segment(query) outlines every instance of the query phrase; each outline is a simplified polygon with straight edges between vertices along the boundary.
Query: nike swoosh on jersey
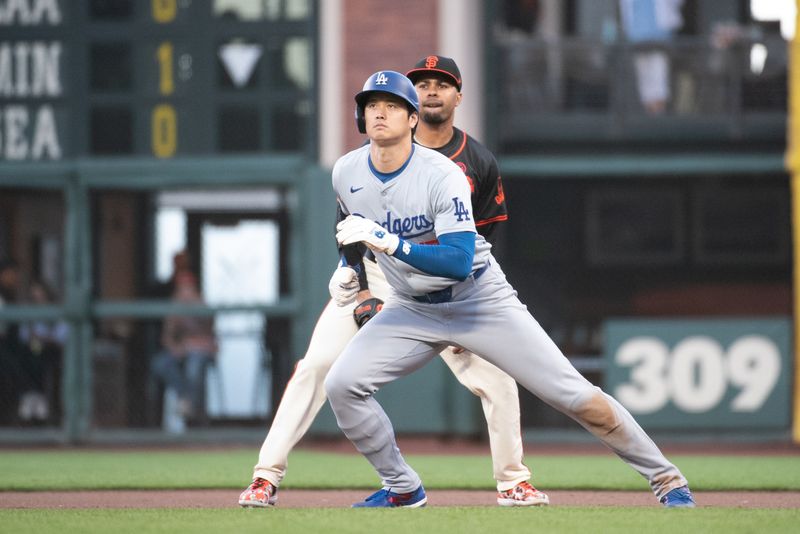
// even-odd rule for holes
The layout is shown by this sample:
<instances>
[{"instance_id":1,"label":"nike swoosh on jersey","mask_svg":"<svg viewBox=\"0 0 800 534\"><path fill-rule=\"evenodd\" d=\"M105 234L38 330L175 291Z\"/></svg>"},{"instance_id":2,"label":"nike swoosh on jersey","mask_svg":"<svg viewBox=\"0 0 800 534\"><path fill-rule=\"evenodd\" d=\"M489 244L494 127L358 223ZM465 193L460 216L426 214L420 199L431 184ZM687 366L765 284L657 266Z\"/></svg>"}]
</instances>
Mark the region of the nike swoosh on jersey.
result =
<instances>
[{"instance_id":1,"label":"nike swoosh on jersey","mask_svg":"<svg viewBox=\"0 0 800 534\"><path fill-rule=\"evenodd\" d=\"M352 186L350 188L350 192L353 193L355 193L363 189L363 186L361 187L356 188Z\"/></svg>"}]
</instances>

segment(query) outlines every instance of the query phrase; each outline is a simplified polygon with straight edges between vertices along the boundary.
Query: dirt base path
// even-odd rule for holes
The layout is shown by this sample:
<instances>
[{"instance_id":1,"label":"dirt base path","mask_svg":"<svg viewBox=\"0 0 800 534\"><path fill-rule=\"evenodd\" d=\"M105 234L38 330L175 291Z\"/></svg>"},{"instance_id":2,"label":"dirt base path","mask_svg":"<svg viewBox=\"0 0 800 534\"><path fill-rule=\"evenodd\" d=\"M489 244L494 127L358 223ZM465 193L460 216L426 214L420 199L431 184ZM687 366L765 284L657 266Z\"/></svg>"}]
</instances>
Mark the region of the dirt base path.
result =
<instances>
[{"instance_id":1,"label":"dirt base path","mask_svg":"<svg viewBox=\"0 0 800 534\"><path fill-rule=\"evenodd\" d=\"M85 508L228 508L237 507L238 490L143 491L17 492L0 492L0 508L48 508L52 509ZM698 507L789 508L800 508L800 492L695 492ZM577 491L548 491L553 506L658 506L654 497L647 492ZM284 490L279 493L278 507L283 508L313 508L348 507L353 503L364 499L369 492L362 490ZM495 495L490 491L444 490L430 490L428 494L428 506L496 506Z\"/></svg>"}]
</instances>

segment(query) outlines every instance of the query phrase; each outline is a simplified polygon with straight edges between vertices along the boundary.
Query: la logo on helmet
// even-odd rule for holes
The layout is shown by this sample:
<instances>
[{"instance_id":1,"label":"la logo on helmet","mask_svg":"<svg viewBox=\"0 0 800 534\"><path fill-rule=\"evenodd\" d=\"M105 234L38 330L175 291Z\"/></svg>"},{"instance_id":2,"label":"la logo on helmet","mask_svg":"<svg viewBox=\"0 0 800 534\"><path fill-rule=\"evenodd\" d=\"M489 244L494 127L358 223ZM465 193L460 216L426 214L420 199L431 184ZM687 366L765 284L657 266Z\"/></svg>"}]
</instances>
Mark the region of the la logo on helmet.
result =
<instances>
[{"instance_id":1,"label":"la logo on helmet","mask_svg":"<svg viewBox=\"0 0 800 534\"><path fill-rule=\"evenodd\" d=\"M389 80L387 76L383 72L379 72L376 77L375 81L375 85L387 85Z\"/></svg>"}]
</instances>

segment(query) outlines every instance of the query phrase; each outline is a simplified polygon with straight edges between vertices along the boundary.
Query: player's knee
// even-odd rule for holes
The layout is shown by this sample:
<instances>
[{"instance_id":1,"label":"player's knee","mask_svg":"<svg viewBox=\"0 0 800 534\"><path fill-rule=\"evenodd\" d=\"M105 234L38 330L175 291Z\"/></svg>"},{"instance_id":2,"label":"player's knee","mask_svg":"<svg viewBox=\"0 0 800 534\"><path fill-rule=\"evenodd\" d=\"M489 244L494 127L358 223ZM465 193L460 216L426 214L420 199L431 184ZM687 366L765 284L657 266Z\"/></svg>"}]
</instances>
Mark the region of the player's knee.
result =
<instances>
[{"instance_id":1,"label":"player's knee","mask_svg":"<svg viewBox=\"0 0 800 534\"><path fill-rule=\"evenodd\" d=\"M588 427L593 433L601 435L607 435L612 433L620 426L621 422L613 405L609 398L598 388L594 388L580 396L573 404L573 412L576 418Z\"/></svg>"},{"instance_id":2,"label":"player's knee","mask_svg":"<svg viewBox=\"0 0 800 534\"><path fill-rule=\"evenodd\" d=\"M498 371L486 385L480 388L481 392L480 396L487 399L494 404L505 406L519 406L519 398L518 387L516 381L498 369Z\"/></svg>"},{"instance_id":3,"label":"player's knee","mask_svg":"<svg viewBox=\"0 0 800 534\"><path fill-rule=\"evenodd\" d=\"M302 380L311 379L318 383L323 381L331 367L331 363L315 359L303 358L297 362L293 376L293 380Z\"/></svg>"},{"instance_id":4,"label":"player's knee","mask_svg":"<svg viewBox=\"0 0 800 534\"><path fill-rule=\"evenodd\" d=\"M348 377L349 373L336 372L336 370L332 370L326 377L324 381L324 387L328 398L332 404L348 395L350 385Z\"/></svg>"},{"instance_id":5,"label":"player's knee","mask_svg":"<svg viewBox=\"0 0 800 534\"><path fill-rule=\"evenodd\" d=\"M358 373L351 370L340 368L333 368L326 377L324 383L326 394L331 403L344 399L361 398L369 395L369 390L363 384L363 379Z\"/></svg>"}]
</instances>

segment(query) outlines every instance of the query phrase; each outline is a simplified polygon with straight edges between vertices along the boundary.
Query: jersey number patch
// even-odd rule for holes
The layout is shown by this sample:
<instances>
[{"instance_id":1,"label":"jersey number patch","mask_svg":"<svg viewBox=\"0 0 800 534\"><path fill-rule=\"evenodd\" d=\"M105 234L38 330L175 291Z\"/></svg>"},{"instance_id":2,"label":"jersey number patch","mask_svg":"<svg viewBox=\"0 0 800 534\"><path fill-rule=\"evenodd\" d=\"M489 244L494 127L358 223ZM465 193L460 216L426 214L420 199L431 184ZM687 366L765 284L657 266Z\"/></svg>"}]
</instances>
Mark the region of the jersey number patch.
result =
<instances>
[{"instance_id":1,"label":"jersey number patch","mask_svg":"<svg viewBox=\"0 0 800 534\"><path fill-rule=\"evenodd\" d=\"M458 197L454 197L453 200L455 207L455 214L457 217L457 221L461 222L466 220L466 221L470 220L469 215L469 210L466 209L464 203L460 201Z\"/></svg>"}]
</instances>

